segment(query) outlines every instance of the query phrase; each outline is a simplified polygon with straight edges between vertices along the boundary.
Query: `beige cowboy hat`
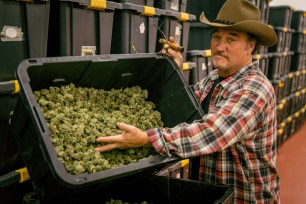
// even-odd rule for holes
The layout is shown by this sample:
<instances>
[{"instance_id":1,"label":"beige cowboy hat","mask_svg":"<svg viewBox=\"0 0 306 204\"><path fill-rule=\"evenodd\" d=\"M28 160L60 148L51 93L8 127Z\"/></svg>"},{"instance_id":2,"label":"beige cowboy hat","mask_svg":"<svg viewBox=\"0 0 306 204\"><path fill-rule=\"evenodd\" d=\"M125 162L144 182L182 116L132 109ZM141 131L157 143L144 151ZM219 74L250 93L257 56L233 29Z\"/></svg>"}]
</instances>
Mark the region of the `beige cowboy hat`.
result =
<instances>
[{"instance_id":1,"label":"beige cowboy hat","mask_svg":"<svg viewBox=\"0 0 306 204\"><path fill-rule=\"evenodd\" d=\"M271 26L264 23L260 22L260 17L261 13L257 6L250 2L246 0L227 0L222 7L219 12L215 21L211 22L205 17L204 12L200 15L200 21L205 24L217 28L223 28L241 31L247 32L253 34L259 38L258 44L261 44L267 46L272 46L277 43L277 36L274 30Z\"/></svg>"}]
</instances>

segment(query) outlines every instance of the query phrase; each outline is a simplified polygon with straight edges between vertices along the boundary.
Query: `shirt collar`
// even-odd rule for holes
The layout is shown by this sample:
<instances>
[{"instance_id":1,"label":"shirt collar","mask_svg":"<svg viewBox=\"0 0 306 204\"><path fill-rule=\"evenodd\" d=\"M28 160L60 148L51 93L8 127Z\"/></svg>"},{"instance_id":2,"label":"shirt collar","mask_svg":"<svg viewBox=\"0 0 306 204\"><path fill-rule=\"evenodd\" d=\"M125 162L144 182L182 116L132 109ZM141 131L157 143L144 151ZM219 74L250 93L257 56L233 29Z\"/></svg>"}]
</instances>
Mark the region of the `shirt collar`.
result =
<instances>
[{"instance_id":1,"label":"shirt collar","mask_svg":"<svg viewBox=\"0 0 306 204\"><path fill-rule=\"evenodd\" d=\"M232 83L234 81L239 78L250 70L259 68L259 64L257 60L256 60L245 66L240 69L232 75L228 77L221 82L221 84L223 87L227 85L228 84ZM218 70L213 70L210 74L209 76L211 81L215 81L218 77L219 79Z\"/></svg>"}]
</instances>

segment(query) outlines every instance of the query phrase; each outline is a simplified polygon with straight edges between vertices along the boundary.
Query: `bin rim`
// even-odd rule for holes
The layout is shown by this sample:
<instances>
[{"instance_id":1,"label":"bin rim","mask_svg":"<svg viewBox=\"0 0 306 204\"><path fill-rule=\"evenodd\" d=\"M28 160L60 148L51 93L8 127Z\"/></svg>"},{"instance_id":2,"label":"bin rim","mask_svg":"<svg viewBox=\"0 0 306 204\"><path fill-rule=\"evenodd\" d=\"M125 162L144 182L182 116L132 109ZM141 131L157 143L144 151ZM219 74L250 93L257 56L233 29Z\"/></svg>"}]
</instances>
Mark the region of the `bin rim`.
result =
<instances>
[{"instance_id":1,"label":"bin rim","mask_svg":"<svg viewBox=\"0 0 306 204\"><path fill-rule=\"evenodd\" d=\"M148 6L141 5L130 3L122 3L122 9L133 10L137 11L139 13L143 13L145 7L149 7L155 10L155 12L154 16L159 16L164 14L165 12L164 10Z\"/></svg>"},{"instance_id":2,"label":"bin rim","mask_svg":"<svg viewBox=\"0 0 306 204\"><path fill-rule=\"evenodd\" d=\"M167 16L174 17L179 19L181 15L181 13L187 14L189 18L188 22L189 21L193 21L196 20L196 15L195 15L188 13L181 12L169 10L163 10L165 11L164 15Z\"/></svg>"},{"instance_id":3,"label":"bin rim","mask_svg":"<svg viewBox=\"0 0 306 204\"><path fill-rule=\"evenodd\" d=\"M158 53L138 53L136 54L111 54L91 56L74 56L56 57L38 58L24 59L19 65L17 71L17 76L20 86L21 101L34 110L35 114L31 115L32 120L36 121L35 126L36 126L35 131L40 131L41 135L40 139L44 141L41 145L43 146L43 155L46 161L51 161L49 163L51 174L58 179L58 181L66 186L72 185L75 186L84 186L111 180L135 174L140 170L149 169L158 165L160 165L181 160L178 156L174 155L170 157L166 157L159 155L155 155L147 158L141 159L136 163L130 164L120 167L114 169L110 169L90 174L91 173L84 173L76 175L72 175L65 170L64 165L57 157L53 157L56 153L50 138L50 132L46 122L43 122L45 119L38 103L35 101L34 94L29 84L31 80L27 72L29 67L35 68L43 65L44 64L61 62L59 63L66 63L73 62L73 63L90 61L94 63L104 61L116 61L126 59L132 59L151 58L161 59L163 58L169 61L173 67L181 76L183 76L173 59L166 55ZM31 175L31 169L29 169L30 177ZM184 83L186 87L188 83ZM96 176L100 179L95 179Z\"/></svg>"},{"instance_id":4,"label":"bin rim","mask_svg":"<svg viewBox=\"0 0 306 204\"><path fill-rule=\"evenodd\" d=\"M211 50L209 49L204 49L202 50L191 50L187 51L187 56L198 56L207 57L211 57ZM208 53L208 55L205 54Z\"/></svg>"},{"instance_id":5,"label":"bin rim","mask_svg":"<svg viewBox=\"0 0 306 204\"><path fill-rule=\"evenodd\" d=\"M287 9L294 10L294 8L292 6L288 5L280 5L278 6L274 5L272 6L271 4L270 9L274 10L275 8L275 10L278 9Z\"/></svg>"},{"instance_id":6,"label":"bin rim","mask_svg":"<svg viewBox=\"0 0 306 204\"><path fill-rule=\"evenodd\" d=\"M122 7L121 3L114 2L112 1L106 1L108 0L104 1L106 2L106 11L107 9L111 10L118 9L122 9ZM58 0L56 1L65 2L78 3L79 5L88 6L90 5L90 0ZM55 1L57 0L52 0Z\"/></svg>"}]
</instances>

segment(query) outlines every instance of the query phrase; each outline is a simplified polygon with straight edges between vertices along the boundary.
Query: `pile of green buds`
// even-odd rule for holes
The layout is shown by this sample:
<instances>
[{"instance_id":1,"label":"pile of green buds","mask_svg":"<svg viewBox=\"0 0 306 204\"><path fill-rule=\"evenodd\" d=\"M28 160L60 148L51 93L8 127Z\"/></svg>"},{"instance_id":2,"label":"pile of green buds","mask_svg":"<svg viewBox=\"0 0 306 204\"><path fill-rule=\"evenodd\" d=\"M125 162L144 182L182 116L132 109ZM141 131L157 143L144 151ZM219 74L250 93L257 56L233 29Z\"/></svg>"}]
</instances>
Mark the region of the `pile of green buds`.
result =
<instances>
[{"instance_id":1,"label":"pile of green buds","mask_svg":"<svg viewBox=\"0 0 306 204\"><path fill-rule=\"evenodd\" d=\"M114 199L112 199L108 201L107 200L106 204L132 204L132 203L121 201L123 200ZM150 204L146 201L142 201L144 202L138 203L141 204ZM138 204L134 202L133 202L133 204Z\"/></svg>"},{"instance_id":2,"label":"pile of green buds","mask_svg":"<svg viewBox=\"0 0 306 204\"><path fill-rule=\"evenodd\" d=\"M51 139L56 151L58 157L63 163L67 172L72 174L89 173L93 173L109 169L116 168L129 164L138 162L141 159L157 154L152 147L144 147L128 149L116 149L111 151L100 153L94 149L102 143L96 143L96 138L102 136L116 135L122 132L117 126L118 122L123 122L137 127L142 130L158 127L163 127L163 123L159 112L155 110L155 104L147 100L148 96L147 90L143 90L138 86L122 89L112 89L108 91L100 89L81 87L77 87L73 84L69 84L61 87L51 87L34 92L35 97L43 112L51 134Z\"/></svg>"}]
</instances>

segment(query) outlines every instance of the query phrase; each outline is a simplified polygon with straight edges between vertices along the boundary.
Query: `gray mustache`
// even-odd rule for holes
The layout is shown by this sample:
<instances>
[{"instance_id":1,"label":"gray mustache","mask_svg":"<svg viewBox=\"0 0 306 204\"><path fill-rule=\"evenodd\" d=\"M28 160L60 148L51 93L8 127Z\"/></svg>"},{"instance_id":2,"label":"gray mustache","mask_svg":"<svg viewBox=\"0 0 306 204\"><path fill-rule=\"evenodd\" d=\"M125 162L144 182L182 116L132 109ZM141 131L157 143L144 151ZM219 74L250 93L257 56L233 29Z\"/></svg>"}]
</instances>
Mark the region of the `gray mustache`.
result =
<instances>
[{"instance_id":1,"label":"gray mustache","mask_svg":"<svg viewBox=\"0 0 306 204\"><path fill-rule=\"evenodd\" d=\"M213 55L217 55L220 56L228 58L226 57L228 56L223 53L218 51L217 51L213 53Z\"/></svg>"}]
</instances>

